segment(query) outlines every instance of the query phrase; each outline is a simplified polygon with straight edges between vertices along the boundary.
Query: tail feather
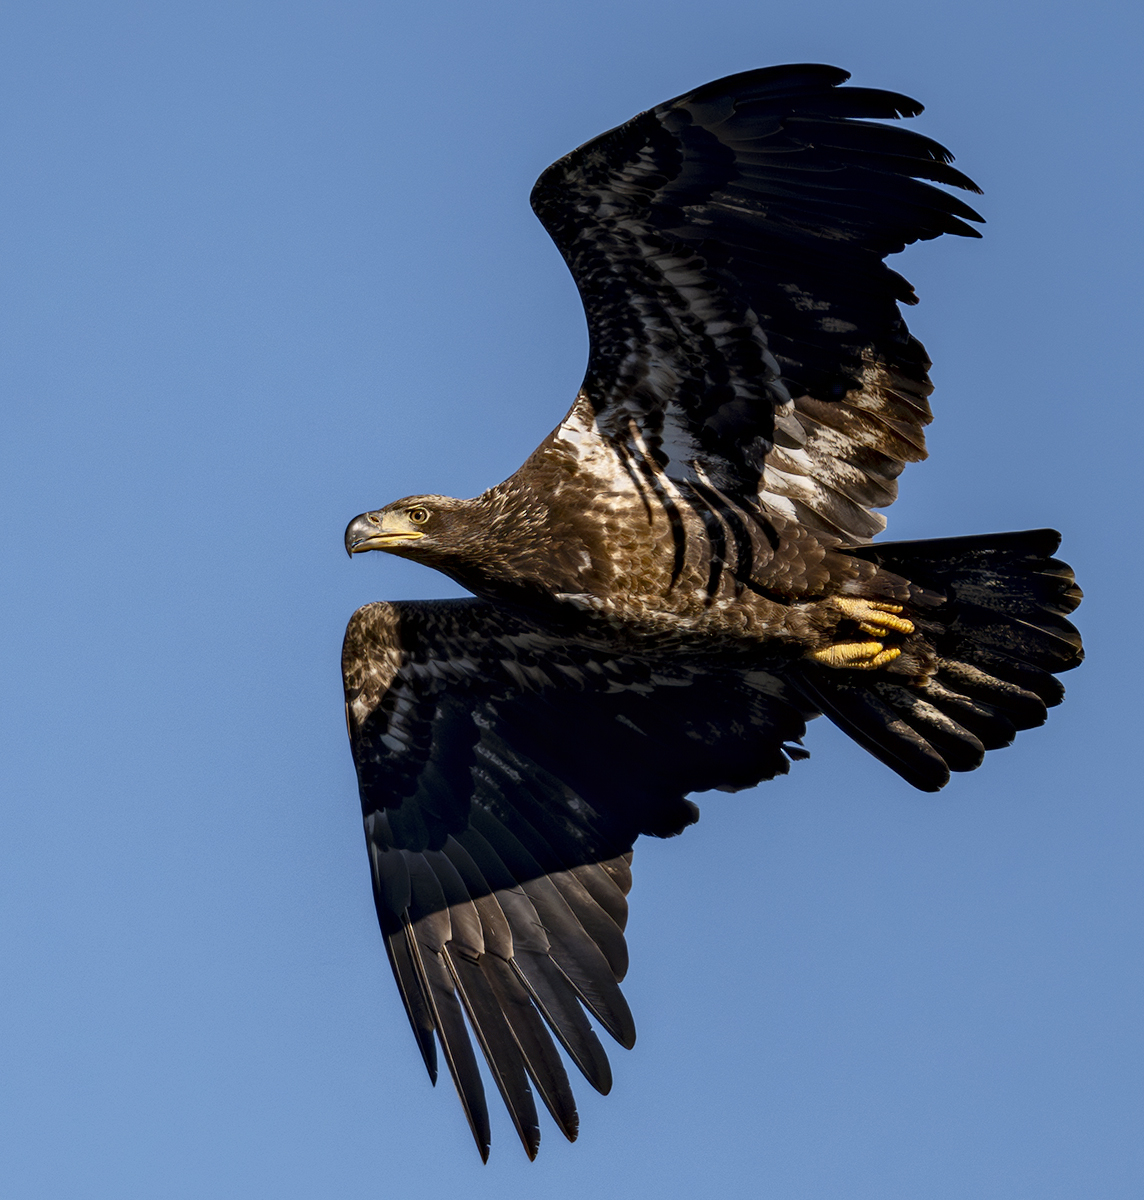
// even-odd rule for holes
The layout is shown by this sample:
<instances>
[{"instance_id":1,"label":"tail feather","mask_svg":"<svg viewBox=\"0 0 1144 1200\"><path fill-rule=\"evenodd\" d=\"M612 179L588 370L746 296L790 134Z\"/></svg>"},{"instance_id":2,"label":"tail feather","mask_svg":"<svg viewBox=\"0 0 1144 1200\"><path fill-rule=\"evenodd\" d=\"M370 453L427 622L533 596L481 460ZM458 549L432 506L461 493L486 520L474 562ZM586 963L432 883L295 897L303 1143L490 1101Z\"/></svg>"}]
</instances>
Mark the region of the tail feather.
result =
<instances>
[{"instance_id":1,"label":"tail feather","mask_svg":"<svg viewBox=\"0 0 1144 1200\"><path fill-rule=\"evenodd\" d=\"M1060 703L1065 690L1053 676L1077 666L1084 656L1079 633L1066 618L1082 599L1069 566L1052 557L1061 539L1054 530L1040 530L996 535L883 544L848 551L902 577L926 593L926 606L910 614L932 657L932 668L922 680L884 670L871 673L834 669L803 659L799 686L826 715L893 770L922 790L935 791L947 783L951 771L969 771L980 765L986 751L1010 744L1018 731L1044 723L1048 708Z\"/></svg>"}]
</instances>

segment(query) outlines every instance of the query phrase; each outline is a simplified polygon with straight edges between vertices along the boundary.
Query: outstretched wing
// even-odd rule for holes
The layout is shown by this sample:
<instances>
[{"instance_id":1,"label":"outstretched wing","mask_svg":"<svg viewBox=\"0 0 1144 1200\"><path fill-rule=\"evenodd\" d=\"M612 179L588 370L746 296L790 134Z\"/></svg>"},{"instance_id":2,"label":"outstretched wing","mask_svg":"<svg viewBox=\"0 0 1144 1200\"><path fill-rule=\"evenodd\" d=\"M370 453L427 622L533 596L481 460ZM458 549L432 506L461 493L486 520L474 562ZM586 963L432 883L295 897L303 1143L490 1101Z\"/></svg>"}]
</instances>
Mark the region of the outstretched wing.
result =
<instances>
[{"instance_id":1,"label":"outstretched wing","mask_svg":"<svg viewBox=\"0 0 1144 1200\"><path fill-rule=\"evenodd\" d=\"M839 88L849 73L824 65L765 68L727 77L669 101L590 141L543 172L532 194L533 207L567 260L586 308L592 346L584 387L599 434L629 454L644 455L674 479L712 485L847 542L867 540L886 523L870 510L891 503L903 464L925 457L923 427L930 419L926 355L903 323L897 303L917 302L909 284L881 261L909 243L946 233L979 236L966 222L982 220L972 208L923 179L977 191L938 143L915 133L869 120L914 116L923 106L901 95L862 88Z\"/></svg>"},{"instance_id":2,"label":"outstretched wing","mask_svg":"<svg viewBox=\"0 0 1144 1200\"><path fill-rule=\"evenodd\" d=\"M698 817L685 793L716 787L733 790L785 772L810 711L767 672L714 671L593 652L482 601L464 600L370 605L356 612L347 631L343 658L350 737L358 775L377 911L392 968L429 1073L436 1080L437 1038L483 1158L490 1144L488 1113L468 1021L530 1158L540 1140L533 1087L569 1140L577 1135L577 1113L555 1038L595 1089L609 1091L611 1069L584 1010L624 1047L635 1043L634 1023L618 985L628 967L624 937L632 844L640 833L671 836Z\"/></svg>"}]
</instances>

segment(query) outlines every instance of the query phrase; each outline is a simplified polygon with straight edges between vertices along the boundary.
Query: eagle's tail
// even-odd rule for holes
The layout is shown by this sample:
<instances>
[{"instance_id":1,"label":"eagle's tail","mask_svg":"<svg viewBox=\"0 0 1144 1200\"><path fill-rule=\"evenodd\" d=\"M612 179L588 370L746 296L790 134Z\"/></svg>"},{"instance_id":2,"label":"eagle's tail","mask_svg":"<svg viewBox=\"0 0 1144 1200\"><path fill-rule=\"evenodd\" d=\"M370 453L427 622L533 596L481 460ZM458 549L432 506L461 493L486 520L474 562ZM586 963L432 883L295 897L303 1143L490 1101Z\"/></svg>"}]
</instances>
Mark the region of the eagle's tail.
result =
<instances>
[{"instance_id":1,"label":"eagle's tail","mask_svg":"<svg viewBox=\"0 0 1144 1200\"><path fill-rule=\"evenodd\" d=\"M985 751L1010 744L1017 731L1043 724L1048 708L1060 703L1065 689L1053 676L1077 666L1083 658L1080 635L1066 617L1082 599L1070 567L1053 557L1061 537L1053 530L1036 530L1003 534L872 545L846 551L907 579L936 604L908 612L936 659L932 674L922 682L883 670L864 671L837 669L802 660L798 685L812 702L855 740L914 786L933 792L948 782L950 771L969 771L981 764Z\"/></svg>"}]
</instances>

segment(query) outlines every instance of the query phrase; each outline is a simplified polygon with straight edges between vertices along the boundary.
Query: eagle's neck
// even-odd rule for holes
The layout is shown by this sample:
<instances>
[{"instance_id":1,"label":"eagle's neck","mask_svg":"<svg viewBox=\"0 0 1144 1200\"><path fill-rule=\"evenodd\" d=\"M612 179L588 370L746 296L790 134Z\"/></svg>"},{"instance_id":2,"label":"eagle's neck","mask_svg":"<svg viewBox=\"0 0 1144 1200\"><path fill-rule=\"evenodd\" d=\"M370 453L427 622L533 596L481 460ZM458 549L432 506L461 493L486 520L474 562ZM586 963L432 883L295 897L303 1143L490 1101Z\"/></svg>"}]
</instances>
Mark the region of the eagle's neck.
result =
<instances>
[{"instance_id":1,"label":"eagle's neck","mask_svg":"<svg viewBox=\"0 0 1144 1200\"><path fill-rule=\"evenodd\" d=\"M511 479L466 503L465 522L469 538L448 561L433 563L479 597L536 604L559 593L591 591L598 565L591 549L592 526L586 521L582 530L563 513L556 515L545 497Z\"/></svg>"}]
</instances>

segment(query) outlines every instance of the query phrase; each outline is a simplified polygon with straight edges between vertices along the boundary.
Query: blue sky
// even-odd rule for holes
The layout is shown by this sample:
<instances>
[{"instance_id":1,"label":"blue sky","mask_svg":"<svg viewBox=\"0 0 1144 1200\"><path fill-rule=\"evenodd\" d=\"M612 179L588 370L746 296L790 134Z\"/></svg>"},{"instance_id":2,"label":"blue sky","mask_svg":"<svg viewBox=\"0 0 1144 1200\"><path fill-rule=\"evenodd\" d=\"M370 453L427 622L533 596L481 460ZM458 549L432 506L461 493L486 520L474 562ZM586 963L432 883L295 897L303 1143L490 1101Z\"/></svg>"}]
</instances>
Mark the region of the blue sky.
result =
<instances>
[{"instance_id":1,"label":"blue sky","mask_svg":"<svg viewBox=\"0 0 1144 1200\"><path fill-rule=\"evenodd\" d=\"M22 1198L629 1197L735 1194L787 1200L1138 1197L1143 1191L1140 639L1141 17L1129 3L743 3L738 0L455 4L12 1L3 16L3 370L0 784L0 1192ZM761 790L702 798L703 820L682 839L637 847L627 990L641 1034L634 1052L614 1051L616 1087L607 1099L580 1088L582 1139L569 1147L551 1126L532 1166L498 1112L491 1165L481 1168L450 1086L428 1087L376 932L337 673L341 634L352 609L369 600L456 594L443 576L378 555L347 561L341 532L352 515L412 491L470 495L510 474L568 407L584 368L585 332L572 282L526 203L532 180L556 156L651 104L730 71L787 61L828 61L927 104L915 127L947 144L984 191L985 238L915 246L895 262L923 297L909 319L936 363L931 462L908 469L888 534L905 538L1055 525L1089 598L1078 614L1090 654L1049 723L936 797L915 793L822 721L810 729L811 760Z\"/></svg>"}]
</instances>

